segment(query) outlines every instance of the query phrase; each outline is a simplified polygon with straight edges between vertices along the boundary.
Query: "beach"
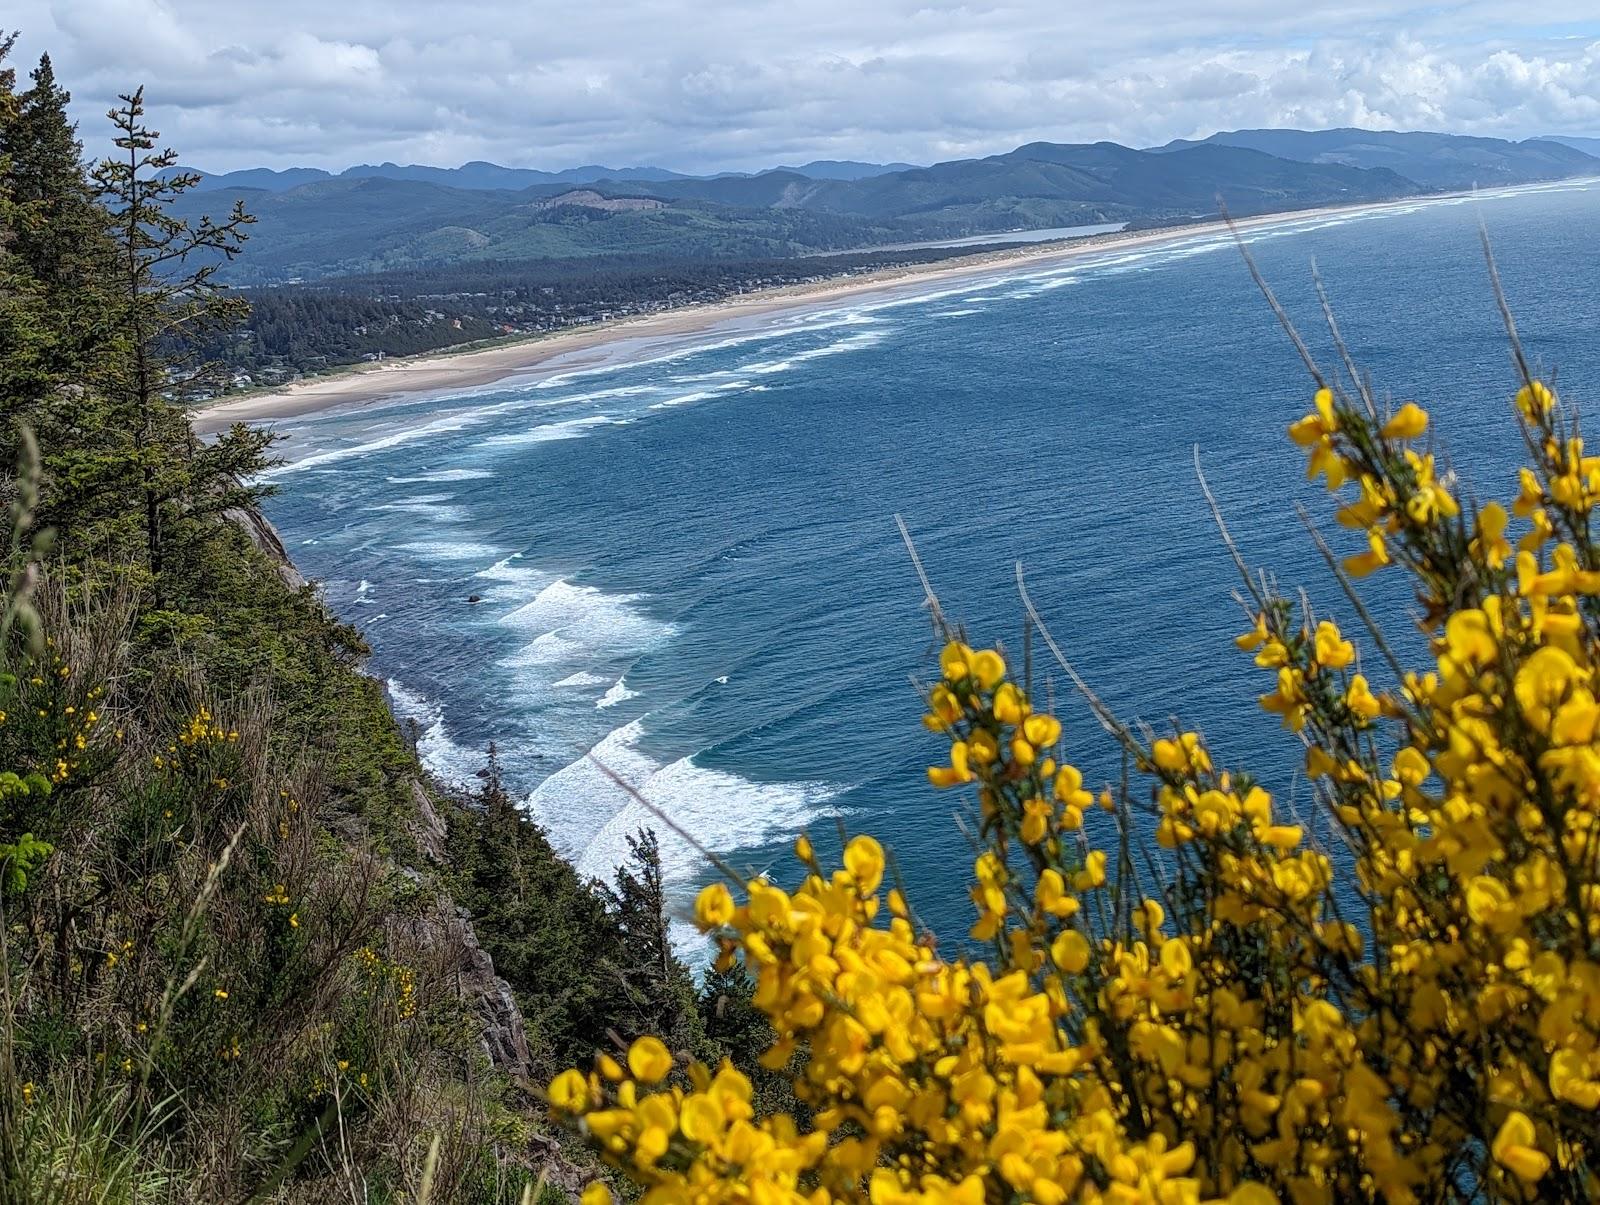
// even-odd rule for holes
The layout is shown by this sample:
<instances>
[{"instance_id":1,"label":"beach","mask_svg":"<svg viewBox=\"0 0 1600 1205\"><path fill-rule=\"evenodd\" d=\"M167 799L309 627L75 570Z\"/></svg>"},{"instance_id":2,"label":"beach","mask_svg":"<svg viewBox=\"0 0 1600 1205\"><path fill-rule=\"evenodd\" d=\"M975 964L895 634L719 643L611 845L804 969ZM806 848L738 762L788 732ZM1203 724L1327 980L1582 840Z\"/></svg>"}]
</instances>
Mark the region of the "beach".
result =
<instances>
[{"instance_id":1,"label":"beach","mask_svg":"<svg viewBox=\"0 0 1600 1205\"><path fill-rule=\"evenodd\" d=\"M1062 244L1025 244L926 265L914 265L753 292L732 299L588 325L467 350L451 350L357 366L293 383L279 390L252 392L213 403L196 411L193 422L197 434L211 434L237 423L269 423L337 409L354 409L399 396L471 389L535 371L573 371L620 363L693 343L716 331L754 329L806 309L841 301L883 298L953 282L1052 265L1084 256L1225 233L1229 224L1219 220L1173 227L1096 235ZM1238 219L1232 225L1241 232L1342 213L1417 204L1420 198L1412 197L1384 203L1296 210Z\"/></svg>"}]
</instances>

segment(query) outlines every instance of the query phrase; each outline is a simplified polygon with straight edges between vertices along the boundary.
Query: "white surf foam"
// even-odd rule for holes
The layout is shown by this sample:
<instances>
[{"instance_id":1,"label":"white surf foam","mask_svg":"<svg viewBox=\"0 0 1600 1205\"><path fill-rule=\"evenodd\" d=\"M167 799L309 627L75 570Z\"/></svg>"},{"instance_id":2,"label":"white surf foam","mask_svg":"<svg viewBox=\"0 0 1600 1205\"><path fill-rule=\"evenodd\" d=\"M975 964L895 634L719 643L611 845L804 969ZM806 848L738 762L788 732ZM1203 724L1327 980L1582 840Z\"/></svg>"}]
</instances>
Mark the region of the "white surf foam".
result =
<instances>
[{"instance_id":1,"label":"white surf foam","mask_svg":"<svg viewBox=\"0 0 1600 1205\"><path fill-rule=\"evenodd\" d=\"M616 705L631 698L637 697L639 693L627 686L625 676L617 679L595 704L596 709L605 709Z\"/></svg>"},{"instance_id":2,"label":"white surf foam","mask_svg":"<svg viewBox=\"0 0 1600 1205\"><path fill-rule=\"evenodd\" d=\"M660 841L663 873L678 903L684 902L686 891L704 868L703 856L606 775L595 762L607 767L709 851L725 853L775 840L815 822L842 788L823 782L759 783L728 772L700 767L691 756L662 765L638 747L646 729L637 719L611 732L593 748L591 757L580 758L547 779L528 798L527 805L562 850L574 859L581 875L608 879L628 857L627 837L643 826L654 829Z\"/></svg>"},{"instance_id":3,"label":"white surf foam","mask_svg":"<svg viewBox=\"0 0 1600 1205\"><path fill-rule=\"evenodd\" d=\"M524 431L505 433L488 437L480 442L478 446L484 448L497 448L523 446L539 443L582 438L597 427L623 425L628 421L601 415L571 419L537 426Z\"/></svg>"},{"instance_id":4,"label":"white surf foam","mask_svg":"<svg viewBox=\"0 0 1600 1205\"><path fill-rule=\"evenodd\" d=\"M512 667L547 665L586 658L592 663L600 659L632 657L656 646L676 630L671 624L651 617L638 606L646 596L626 593L609 594L591 586L576 586L561 578L543 588L535 598L499 618L501 625L540 635L501 664Z\"/></svg>"},{"instance_id":5,"label":"white surf foam","mask_svg":"<svg viewBox=\"0 0 1600 1205\"><path fill-rule=\"evenodd\" d=\"M441 707L421 694L409 689L395 679L388 679L386 683L395 712L401 719L414 721L422 730L417 743L417 752L426 769L438 778L453 785L471 787L477 785L476 772L483 766L483 756L455 742L448 733Z\"/></svg>"},{"instance_id":6,"label":"white surf foam","mask_svg":"<svg viewBox=\"0 0 1600 1205\"><path fill-rule=\"evenodd\" d=\"M420 515L440 523L460 522L467 516L462 507L449 504L450 494L440 494L402 498L368 507L369 511Z\"/></svg>"},{"instance_id":7,"label":"white surf foam","mask_svg":"<svg viewBox=\"0 0 1600 1205\"><path fill-rule=\"evenodd\" d=\"M489 470L473 468L458 468L431 471L409 476L387 476L387 482L394 484L435 483L447 483L494 478L495 474Z\"/></svg>"},{"instance_id":8,"label":"white surf foam","mask_svg":"<svg viewBox=\"0 0 1600 1205\"><path fill-rule=\"evenodd\" d=\"M481 560L495 556L501 550L492 546L468 541L434 540L430 541L416 541L395 546L400 550L423 558L446 561Z\"/></svg>"},{"instance_id":9,"label":"white surf foam","mask_svg":"<svg viewBox=\"0 0 1600 1205\"><path fill-rule=\"evenodd\" d=\"M756 375L768 375L789 371L799 364L831 356L869 348L880 344L886 336L881 330L869 330L846 337L820 347L801 350L778 360L753 364L743 370Z\"/></svg>"},{"instance_id":10,"label":"white surf foam","mask_svg":"<svg viewBox=\"0 0 1600 1205\"><path fill-rule=\"evenodd\" d=\"M716 390L701 390L650 404L650 409L655 410L667 409L691 404L718 396Z\"/></svg>"},{"instance_id":11,"label":"white surf foam","mask_svg":"<svg viewBox=\"0 0 1600 1205\"><path fill-rule=\"evenodd\" d=\"M554 688L574 688L598 686L606 684L612 681L605 675L599 674L588 671L579 671L553 683Z\"/></svg>"},{"instance_id":12,"label":"white surf foam","mask_svg":"<svg viewBox=\"0 0 1600 1205\"><path fill-rule=\"evenodd\" d=\"M480 421L480 415L469 412L448 415L414 427L403 427L376 438L340 447L318 450L285 464L267 470L260 475L266 479L320 467L444 434L458 432Z\"/></svg>"}]
</instances>

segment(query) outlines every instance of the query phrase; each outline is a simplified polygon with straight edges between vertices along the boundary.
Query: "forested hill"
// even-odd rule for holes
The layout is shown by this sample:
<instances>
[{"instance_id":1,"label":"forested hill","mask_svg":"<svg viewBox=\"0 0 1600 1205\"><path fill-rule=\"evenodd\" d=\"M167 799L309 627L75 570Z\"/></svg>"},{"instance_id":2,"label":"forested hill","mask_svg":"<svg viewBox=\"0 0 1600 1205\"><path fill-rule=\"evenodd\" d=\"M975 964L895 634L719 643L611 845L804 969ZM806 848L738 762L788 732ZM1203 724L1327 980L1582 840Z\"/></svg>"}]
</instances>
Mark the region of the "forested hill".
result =
<instances>
[{"instance_id":1,"label":"forested hill","mask_svg":"<svg viewBox=\"0 0 1600 1205\"><path fill-rule=\"evenodd\" d=\"M8 1203L381 1202L548 1205L571 1199L597 1171L564 1155L539 1090L554 1071L645 1033L664 1033L675 1049L749 1068L770 1039L738 965L697 987L670 947L654 837L637 833L630 862L605 883L582 880L502 788L490 747L479 792L451 793L428 780L376 682L359 672L366 647L289 565L248 484L271 458L270 438L239 426L203 444L189 426L190 404L218 386L205 349L244 316L211 269L236 254L250 215L225 208L207 225L175 217L193 178L174 174L135 91L115 114L119 157L88 169L48 59L19 81L0 38L0 509L5 514L0 599L0 1200Z\"/></svg>"},{"instance_id":2,"label":"forested hill","mask_svg":"<svg viewBox=\"0 0 1600 1205\"><path fill-rule=\"evenodd\" d=\"M1450 189L1486 188L1600 173L1600 162L1591 152L1600 148L1595 140L1528 139L1521 142L1423 132L1375 131L1345 128L1314 131L1287 129L1242 130L1218 133L1200 142L1177 140L1159 149L1166 152L1186 152L1206 145L1245 148L1308 163L1388 169L1426 186Z\"/></svg>"},{"instance_id":3,"label":"forested hill","mask_svg":"<svg viewBox=\"0 0 1600 1205\"><path fill-rule=\"evenodd\" d=\"M1437 134L1336 131L1245 131L1144 151L1118 145L1031 143L1004 154L897 170L888 165L815 164L748 175L688 177L649 168L611 174L598 168L551 174L472 163L462 168L356 168L341 175L243 172L207 181L179 202L179 211L192 218L239 199L258 217L248 250L224 270L231 281L260 284L461 263L625 256L737 259L842 251L911 240L1116 221L1171 222L1215 214L1219 200L1237 215L1384 199L1442 189L1530 182L1600 172L1600 160L1572 146L1538 139L1520 143Z\"/></svg>"}]
</instances>

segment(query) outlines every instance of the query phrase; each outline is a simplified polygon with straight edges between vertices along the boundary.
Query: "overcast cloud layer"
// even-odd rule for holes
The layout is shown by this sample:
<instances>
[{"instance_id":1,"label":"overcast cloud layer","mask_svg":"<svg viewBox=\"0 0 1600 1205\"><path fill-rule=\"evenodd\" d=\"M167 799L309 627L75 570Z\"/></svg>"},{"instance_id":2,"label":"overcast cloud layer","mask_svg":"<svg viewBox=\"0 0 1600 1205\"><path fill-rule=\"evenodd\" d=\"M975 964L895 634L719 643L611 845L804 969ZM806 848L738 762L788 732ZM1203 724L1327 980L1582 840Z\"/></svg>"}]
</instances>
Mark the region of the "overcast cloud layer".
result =
<instances>
[{"instance_id":1,"label":"overcast cloud layer","mask_svg":"<svg viewBox=\"0 0 1600 1205\"><path fill-rule=\"evenodd\" d=\"M1129 0L1092 6L1065 0L956 4L930 0L459 0L437 4L402 0L10 0L0 26L22 29L21 58L49 50L94 151L102 112L122 89L145 83L154 123L188 162L217 172L247 166L343 166L387 160L453 165L475 158L528 167L650 164L690 171L749 169L821 157L925 162L1002 151L1029 140L1121 142L1141 146L1238 127L1351 125L1524 137L1544 133L1600 135L1600 15L1596 0L1415 5L1284 0Z\"/></svg>"}]
</instances>

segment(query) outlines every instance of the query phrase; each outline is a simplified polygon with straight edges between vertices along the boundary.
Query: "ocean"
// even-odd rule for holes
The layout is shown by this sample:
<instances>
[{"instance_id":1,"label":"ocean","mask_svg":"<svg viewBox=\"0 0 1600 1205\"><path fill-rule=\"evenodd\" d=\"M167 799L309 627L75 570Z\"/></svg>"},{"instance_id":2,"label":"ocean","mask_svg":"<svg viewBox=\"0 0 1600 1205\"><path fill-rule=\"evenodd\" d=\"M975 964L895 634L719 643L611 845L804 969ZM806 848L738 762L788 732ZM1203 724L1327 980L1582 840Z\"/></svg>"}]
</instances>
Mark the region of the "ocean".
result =
<instances>
[{"instance_id":1,"label":"ocean","mask_svg":"<svg viewBox=\"0 0 1600 1205\"><path fill-rule=\"evenodd\" d=\"M1221 763L1255 771L1288 814L1307 815L1298 744L1254 703L1272 685L1230 639L1246 626L1231 596L1238 582L1195 479L1195 450L1243 554L1340 620L1349 611L1294 513L1306 503L1341 551L1355 551L1283 430L1309 407L1311 384L1228 238L1199 233L1177 241L824 306L710 332L698 344L638 360L288 421L268 511L300 567L373 646L370 666L420 733L420 754L440 777L472 787L492 740L513 791L585 874L608 877L633 830L654 820L585 756L601 760L700 842L747 870L791 878L788 842L807 829L825 855L841 830L873 832L891 848L919 914L953 938L966 929L971 851L953 816L973 801L929 787L924 770L946 751L921 725L916 681L937 673L929 615L893 516L902 515L948 615L1020 658L1024 626L1015 565L1079 671L1124 718L1203 729ZM1313 282L1319 273L1352 349L1381 396L1417 400L1434 414L1437 447L1481 498L1514 496L1517 437L1509 400L1517 385L1478 240L1486 226L1529 354L1579 403L1600 383L1600 184L1567 183L1300 219L1248 234L1249 248L1317 353L1332 363ZM1118 752L1035 645L1035 691L1064 717L1066 750L1094 786L1120 775ZM1403 581L1380 573L1366 589L1404 648L1420 650ZM710 873L700 853L662 831L665 868L680 905Z\"/></svg>"}]
</instances>

